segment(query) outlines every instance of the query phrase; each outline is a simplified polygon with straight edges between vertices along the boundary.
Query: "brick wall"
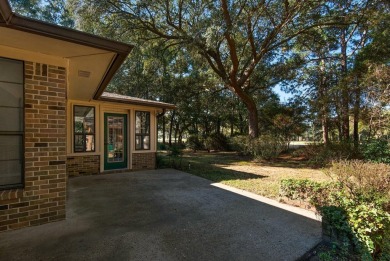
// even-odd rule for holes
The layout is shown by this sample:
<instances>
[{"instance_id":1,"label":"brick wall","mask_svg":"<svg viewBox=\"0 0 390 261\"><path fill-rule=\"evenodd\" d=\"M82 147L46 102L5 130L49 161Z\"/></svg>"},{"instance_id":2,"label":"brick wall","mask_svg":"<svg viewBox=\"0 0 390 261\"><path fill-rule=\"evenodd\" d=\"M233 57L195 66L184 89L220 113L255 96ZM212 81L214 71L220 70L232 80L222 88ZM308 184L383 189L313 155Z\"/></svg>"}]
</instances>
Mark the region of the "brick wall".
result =
<instances>
[{"instance_id":1,"label":"brick wall","mask_svg":"<svg viewBox=\"0 0 390 261\"><path fill-rule=\"evenodd\" d=\"M90 175L94 175L99 174L100 162L100 156L98 155L88 155L84 156L71 156L67 158L67 173L69 177L74 176Z\"/></svg>"},{"instance_id":2,"label":"brick wall","mask_svg":"<svg viewBox=\"0 0 390 261\"><path fill-rule=\"evenodd\" d=\"M25 187L21 189L0 191L0 231L2 231L40 224L65 219L66 184L67 180L66 173L66 72L65 68L30 62L25 62L25 178Z\"/></svg>"},{"instance_id":3,"label":"brick wall","mask_svg":"<svg viewBox=\"0 0 390 261\"><path fill-rule=\"evenodd\" d=\"M152 153L133 153L132 156L132 164L133 170L146 169L155 169L156 167L156 153L154 152L150 152Z\"/></svg>"}]
</instances>

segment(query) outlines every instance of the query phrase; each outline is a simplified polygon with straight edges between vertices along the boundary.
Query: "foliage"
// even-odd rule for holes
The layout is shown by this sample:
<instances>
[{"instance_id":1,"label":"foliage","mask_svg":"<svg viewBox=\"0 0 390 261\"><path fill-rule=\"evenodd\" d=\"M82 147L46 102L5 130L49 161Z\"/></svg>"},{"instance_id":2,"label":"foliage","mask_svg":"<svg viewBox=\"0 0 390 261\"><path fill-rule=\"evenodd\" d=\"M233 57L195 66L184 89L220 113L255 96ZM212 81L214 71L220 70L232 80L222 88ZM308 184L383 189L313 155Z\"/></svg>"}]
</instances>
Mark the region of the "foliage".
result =
<instances>
[{"instance_id":1,"label":"foliage","mask_svg":"<svg viewBox=\"0 0 390 261\"><path fill-rule=\"evenodd\" d=\"M292 155L303 157L307 159L313 165L317 167L324 167L330 163L334 160L351 159L355 158L359 156L357 152L353 149L353 144L346 142L342 142L338 143L331 143L326 145L322 144L314 144L305 146L294 151Z\"/></svg>"},{"instance_id":2,"label":"foliage","mask_svg":"<svg viewBox=\"0 0 390 261\"><path fill-rule=\"evenodd\" d=\"M281 153L287 149L287 143L282 137L274 135L268 134L264 134L256 138L251 138L247 136L237 136L230 139L231 148L245 155L250 155L258 159L263 159L268 160L277 158Z\"/></svg>"},{"instance_id":3,"label":"foliage","mask_svg":"<svg viewBox=\"0 0 390 261\"><path fill-rule=\"evenodd\" d=\"M186 147L194 151L200 150L204 149L204 147L202 139L197 135L190 135L187 139L186 143Z\"/></svg>"},{"instance_id":4,"label":"foliage","mask_svg":"<svg viewBox=\"0 0 390 261\"><path fill-rule=\"evenodd\" d=\"M382 163L386 163L390 164L390 145L388 141L388 140L382 138L382 139L378 138L380 139L367 140L369 141L364 142L361 148L362 153L365 159L374 162Z\"/></svg>"},{"instance_id":5,"label":"foliage","mask_svg":"<svg viewBox=\"0 0 390 261\"><path fill-rule=\"evenodd\" d=\"M244 135L236 135L238 136L234 136L229 139L229 146L231 149L232 150L237 152L241 154L242 155L250 155L251 153L249 145L250 143L250 139L248 136Z\"/></svg>"},{"instance_id":6,"label":"foliage","mask_svg":"<svg viewBox=\"0 0 390 261\"><path fill-rule=\"evenodd\" d=\"M302 180L292 179L283 179L280 183L279 196L284 197L293 200L306 201L314 205L321 205L326 204L329 200L330 191L336 190L340 187L338 183L325 182L321 183L306 179Z\"/></svg>"},{"instance_id":7,"label":"foliage","mask_svg":"<svg viewBox=\"0 0 390 261\"><path fill-rule=\"evenodd\" d=\"M350 253L351 251L359 255L364 259L381 259L385 260L390 256L389 247L390 213L390 166L385 164L369 163L355 160L353 161L343 161L333 162L331 169L326 173L334 179L334 183L322 184L315 184L309 181L304 181L286 180L282 182L280 193L281 195L291 199L298 199L310 201L320 212L323 216L324 226L332 240L335 240L340 250Z\"/></svg>"},{"instance_id":8,"label":"foliage","mask_svg":"<svg viewBox=\"0 0 390 261\"><path fill-rule=\"evenodd\" d=\"M205 138L204 142L204 146L208 151L213 150L221 151L225 151L229 150L229 148L228 139L223 134L219 133L214 133Z\"/></svg>"},{"instance_id":9,"label":"foliage","mask_svg":"<svg viewBox=\"0 0 390 261\"><path fill-rule=\"evenodd\" d=\"M75 19L72 12L73 6L69 1L61 0L12 0L11 3L13 8L16 9L19 14L31 17L31 18L38 19L55 24L58 24L66 27L75 28Z\"/></svg>"}]
</instances>

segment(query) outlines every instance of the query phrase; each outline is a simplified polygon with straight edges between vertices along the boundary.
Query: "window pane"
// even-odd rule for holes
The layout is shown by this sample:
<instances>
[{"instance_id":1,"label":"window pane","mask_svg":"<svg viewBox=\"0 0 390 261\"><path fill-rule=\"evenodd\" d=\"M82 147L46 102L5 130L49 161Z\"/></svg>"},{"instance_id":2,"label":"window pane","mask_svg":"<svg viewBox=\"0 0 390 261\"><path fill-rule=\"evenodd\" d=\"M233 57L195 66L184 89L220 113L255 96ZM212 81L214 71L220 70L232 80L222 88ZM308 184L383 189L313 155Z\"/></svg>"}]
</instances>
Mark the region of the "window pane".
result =
<instances>
[{"instance_id":1,"label":"window pane","mask_svg":"<svg viewBox=\"0 0 390 261\"><path fill-rule=\"evenodd\" d=\"M84 150L84 135L75 135L74 138L74 151L77 152L83 152Z\"/></svg>"},{"instance_id":2,"label":"window pane","mask_svg":"<svg viewBox=\"0 0 390 261\"><path fill-rule=\"evenodd\" d=\"M79 106L75 106L74 109L74 117L75 125L74 127L75 133L95 133L95 128L94 123L95 119L94 114L94 107Z\"/></svg>"},{"instance_id":3,"label":"window pane","mask_svg":"<svg viewBox=\"0 0 390 261\"><path fill-rule=\"evenodd\" d=\"M23 83L23 74L24 76L23 69L23 62L21 61L12 60L10 59L0 58L0 81L7 82L19 83Z\"/></svg>"},{"instance_id":4,"label":"window pane","mask_svg":"<svg viewBox=\"0 0 390 261\"><path fill-rule=\"evenodd\" d=\"M150 113L148 112L136 112L136 134L138 134L136 137L136 149L138 150L142 149L146 150L150 149Z\"/></svg>"},{"instance_id":5,"label":"window pane","mask_svg":"<svg viewBox=\"0 0 390 261\"><path fill-rule=\"evenodd\" d=\"M10 106L11 107L23 107L23 85L21 84L8 83L0 82L0 107L4 106L6 107Z\"/></svg>"},{"instance_id":6,"label":"window pane","mask_svg":"<svg viewBox=\"0 0 390 261\"><path fill-rule=\"evenodd\" d=\"M143 149L148 150L150 147L150 136L144 136L143 139Z\"/></svg>"},{"instance_id":7,"label":"window pane","mask_svg":"<svg viewBox=\"0 0 390 261\"><path fill-rule=\"evenodd\" d=\"M136 112L136 133L142 133L141 130L142 125L141 122L142 118L141 120L142 113L140 112Z\"/></svg>"},{"instance_id":8,"label":"window pane","mask_svg":"<svg viewBox=\"0 0 390 261\"><path fill-rule=\"evenodd\" d=\"M74 106L74 152L88 152L95 151L95 111L94 107L84 106Z\"/></svg>"},{"instance_id":9,"label":"window pane","mask_svg":"<svg viewBox=\"0 0 390 261\"><path fill-rule=\"evenodd\" d=\"M23 115L23 109L15 108L4 107L0 107L0 131L23 131L23 121L22 123Z\"/></svg>"},{"instance_id":10,"label":"window pane","mask_svg":"<svg viewBox=\"0 0 390 261\"><path fill-rule=\"evenodd\" d=\"M0 161L0 170L1 168L0 175L0 185L4 185L21 184L22 182L21 177L22 165L22 161L20 160L10 160L8 161Z\"/></svg>"},{"instance_id":11,"label":"window pane","mask_svg":"<svg viewBox=\"0 0 390 261\"><path fill-rule=\"evenodd\" d=\"M136 148L137 150L142 149L142 137L140 136L136 136L135 142Z\"/></svg>"},{"instance_id":12,"label":"window pane","mask_svg":"<svg viewBox=\"0 0 390 261\"><path fill-rule=\"evenodd\" d=\"M95 150L94 146L95 142L95 136L93 135L86 135L86 151L90 152Z\"/></svg>"},{"instance_id":13,"label":"window pane","mask_svg":"<svg viewBox=\"0 0 390 261\"><path fill-rule=\"evenodd\" d=\"M22 151L22 136L12 135L0 135L0 161L13 160L20 160L23 154Z\"/></svg>"}]
</instances>

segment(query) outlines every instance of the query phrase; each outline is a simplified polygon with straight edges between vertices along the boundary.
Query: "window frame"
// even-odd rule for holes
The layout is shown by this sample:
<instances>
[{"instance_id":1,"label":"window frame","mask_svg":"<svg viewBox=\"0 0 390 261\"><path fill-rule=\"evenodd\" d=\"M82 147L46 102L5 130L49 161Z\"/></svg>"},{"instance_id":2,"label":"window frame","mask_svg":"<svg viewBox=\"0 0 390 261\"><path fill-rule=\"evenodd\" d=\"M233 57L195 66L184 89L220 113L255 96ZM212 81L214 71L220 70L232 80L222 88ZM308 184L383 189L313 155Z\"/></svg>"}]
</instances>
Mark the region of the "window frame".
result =
<instances>
[{"instance_id":1,"label":"window frame","mask_svg":"<svg viewBox=\"0 0 390 261\"><path fill-rule=\"evenodd\" d=\"M92 153L96 152L96 107L92 105L84 105L74 104L73 107L72 115L73 121L72 131L73 137L73 153ZM83 128L83 133L76 133L75 130L76 123L75 118L75 109L76 107L80 107L93 108L94 114L93 120L94 128L94 132L92 133L85 133ZM89 151L86 151L86 145L84 141L83 147L83 151L76 151L75 144L76 146L76 135L82 135L85 141L87 135L93 136L93 142L94 142L93 146L93 150Z\"/></svg>"},{"instance_id":2,"label":"window frame","mask_svg":"<svg viewBox=\"0 0 390 261\"><path fill-rule=\"evenodd\" d=\"M26 104L25 95L25 61L21 60L4 57L0 56L0 58L7 60L15 61L23 63L22 64L22 83L20 83L22 86L22 96L23 100L22 115L22 121L23 127L21 131L0 131L0 136L21 136L22 140L21 149L21 153L20 157L21 163L21 174L20 172L21 183L1 185L0 183L0 191L4 190L19 189L25 188L25 128L26 130L25 115Z\"/></svg>"},{"instance_id":3,"label":"window frame","mask_svg":"<svg viewBox=\"0 0 390 261\"><path fill-rule=\"evenodd\" d=\"M136 152L137 151L147 151L151 150L151 116L150 118L151 114L150 111L135 111L135 125L134 123L135 129L134 133L135 135L135 140L134 144ZM148 113L149 115L149 120L148 125L149 133L147 134L140 132L142 133L137 133L137 113ZM144 137L145 137L148 136L149 138L149 145L147 149L144 148ZM137 144L136 143L137 137L141 137L140 142L141 140L141 148L137 148ZM142 125L141 126L141 132L142 130ZM142 122L140 123L142 124Z\"/></svg>"}]
</instances>

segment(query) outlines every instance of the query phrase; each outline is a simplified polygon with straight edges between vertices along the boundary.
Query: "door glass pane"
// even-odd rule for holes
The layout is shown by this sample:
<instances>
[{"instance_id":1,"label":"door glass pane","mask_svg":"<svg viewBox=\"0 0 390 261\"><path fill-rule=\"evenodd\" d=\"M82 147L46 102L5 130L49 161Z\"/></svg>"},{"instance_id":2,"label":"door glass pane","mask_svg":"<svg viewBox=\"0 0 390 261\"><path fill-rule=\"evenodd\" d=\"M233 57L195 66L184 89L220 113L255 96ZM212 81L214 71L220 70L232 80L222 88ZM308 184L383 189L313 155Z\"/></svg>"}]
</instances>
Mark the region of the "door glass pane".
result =
<instances>
[{"instance_id":1,"label":"door glass pane","mask_svg":"<svg viewBox=\"0 0 390 261\"><path fill-rule=\"evenodd\" d=\"M18 83L23 83L23 62L9 59L0 58L0 69L1 67L0 74L0 81Z\"/></svg>"},{"instance_id":2,"label":"door glass pane","mask_svg":"<svg viewBox=\"0 0 390 261\"><path fill-rule=\"evenodd\" d=\"M22 165L22 161L20 160L13 160L1 161L0 159L0 170L1 168L0 175L0 185L7 185L18 184L22 183L21 177Z\"/></svg>"},{"instance_id":3,"label":"door glass pane","mask_svg":"<svg viewBox=\"0 0 390 261\"><path fill-rule=\"evenodd\" d=\"M23 121L22 123L23 117L23 109L19 108L1 107L0 108L0 131L23 131Z\"/></svg>"},{"instance_id":4,"label":"door glass pane","mask_svg":"<svg viewBox=\"0 0 390 261\"><path fill-rule=\"evenodd\" d=\"M124 162L124 152L125 154L124 147L125 149L124 142L124 117L114 116L108 116L107 119L107 161L111 163L116 162Z\"/></svg>"},{"instance_id":5,"label":"door glass pane","mask_svg":"<svg viewBox=\"0 0 390 261\"><path fill-rule=\"evenodd\" d=\"M0 94L1 92L0 99L0 106L9 107L23 107L23 86L22 84L18 84L10 83L0 82Z\"/></svg>"}]
</instances>

